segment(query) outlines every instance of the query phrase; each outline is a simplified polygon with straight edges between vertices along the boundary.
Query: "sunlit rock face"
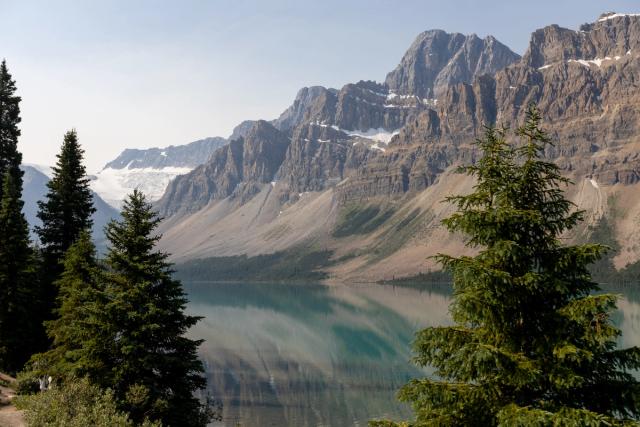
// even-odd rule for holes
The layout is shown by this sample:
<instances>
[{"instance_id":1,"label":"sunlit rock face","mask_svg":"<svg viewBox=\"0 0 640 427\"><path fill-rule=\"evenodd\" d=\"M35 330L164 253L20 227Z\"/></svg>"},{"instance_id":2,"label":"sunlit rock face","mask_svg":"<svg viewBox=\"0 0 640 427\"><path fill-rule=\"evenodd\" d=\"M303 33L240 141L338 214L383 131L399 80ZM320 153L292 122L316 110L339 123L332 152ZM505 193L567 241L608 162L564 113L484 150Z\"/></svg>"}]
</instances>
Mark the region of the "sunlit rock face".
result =
<instances>
[{"instance_id":1,"label":"sunlit rock face","mask_svg":"<svg viewBox=\"0 0 640 427\"><path fill-rule=\"evenodd\" d=\"M458 165L474 163L479 154L474 143L491 123L513 129L521 125L530 104L537 105L554 146L545 153L576 185L567 187L567 196L588 212L588 220L569 237L585 239L603 216L612 222L620 248L613 261L618 269L640 259L640 246L633 244L640 235L633 223L640 212L640 199L634 186L640 185L640 93L636 88L640 77L640 15L606 14L576 30L551 25L533 32L526 54L521 59L494 39L432 31L422 33L384 83L361 81L336 89L314 86L301 89L292 105L272 122L246 121L235 129L235 142L219 150L204 165L172 182L156 206L167 219L161 228L166 237L159 244L182 259L271 253L298 245L318 245L336 252L336 259L347 260L329 272L339 279L375 280L414 275L435 267L424 260L452 245L439 223L448 214L441 200L458 191L469 191L473 181L454 177ZM392 212L376 229L336 239L333 226L344 218L345 208L376 204L379 211ZM389 239L404 233L402 244L389 246Z\"/></svg>"}]
</instances>

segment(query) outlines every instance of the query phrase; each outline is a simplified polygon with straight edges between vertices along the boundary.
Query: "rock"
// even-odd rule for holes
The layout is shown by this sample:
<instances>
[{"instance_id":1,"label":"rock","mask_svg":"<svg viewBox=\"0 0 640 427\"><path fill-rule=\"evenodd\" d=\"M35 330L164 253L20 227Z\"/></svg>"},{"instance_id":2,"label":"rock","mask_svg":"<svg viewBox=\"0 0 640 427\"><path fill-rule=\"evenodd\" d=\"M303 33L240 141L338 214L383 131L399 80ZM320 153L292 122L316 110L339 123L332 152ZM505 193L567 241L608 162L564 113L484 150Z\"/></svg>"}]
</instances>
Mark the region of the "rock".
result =
<instances>
[{"instance_id":1,"label":"rock","mask_svg":"<svg viewBox=\"0 0 640 427\"><path fill-rule=\"evenodd\" d=\"M467 36L457 33L452 34L439 30L430 30L419 35L405 54L396 69L387 75L386 83L391 91L401 95L415 95L421 98L434 98L439 99L446 91L448 86L459 83L471 83L474 78L484 74L493 74L518 60L519 56L494 38L490 36L484 39L478 38L475 34Z\"/></svg>"},{"instance_id":2,"label":"rock","mask_svg":"<svg viewBox=\"0 0 640 427\"><path fill-rule=\"evenodd\" d=\"M159 169L167 167L195 167L201 164L209 158L215 150L223 146L228 142L225 138L217 137L210 137L183 145L161 148L139 149L126 149L115 159L105 165L105 169L109 168L114 169L126 169L148 168Z\"/></svg>"},{"instance_id":3,"label":"rock","mask_svg":"<svg viewBox=\"0 0 640 427\"><path fill-rule=\"evenodd\" d=\"M245 120L235 127L232 132L228 139L230 141L236 140L245 137L251 129L257 122L256 120Z\"/></svg>"},{"instance_id":4,"label":"rock","mask_svg":"<svg viewBox=\"0 0 640 427\"><path fill-rule=\"evenodd\" d=\"M279 118L271 123L278 129L285 132L293 129L306 120L311 113L310 110L316 102L322 103L321 98L333 98L339 91L335 89L328 89L321 86L303 87L297 94L294 103L281 114Z\"/></svg>"},{"instance_id":5,"label":"rock","mask_svg":"<svg viewBox=\"0 0 640 427\"><path fill-rule=\"evenodd\" d=\"M430 188L446 188L452 167L473 162L478 154L474 141L483 134L486 124L514 128L521 124L529 103L536 103L544 119L544 126L556 144L544 154L559 165L567 176L593 179L595 183L631 185L640 181L640 157L638 143L640 128L640 17L607 15L576 32L553 25L533 32L527 53L521 59L490 36L484 39L434 30L421 34L383 85L366 80L346 85L338 91L319 87L303 88L291 106L274 122L255 122L238 132L239 139L218 150L211 159L188 175L177 178L169 187L158 207L164 215L197 211L212 201L225 199L237 205L245 204L259 193L270 202L271 218L280 218L279 213L286 209L285 218L296 218L296 212L303 212L304 192L321 192L327 212L336 212L342 205L354 202L408 204L419 199L424 209L438 210L440 201L423 198ZM318 218L326 226L330 219ZM276 193L270 192L271 181Z\"/></svg>"},{"instance_id":6,"label":"rock","mask_svg":"<svg viewBox=\"0 0 640 427\"><path fill-rule=\"evenodd\" d=\"M194 212L216 199L223 199L232 195L246 197L251 194L255 194L255 184L268 183L275 179L275 175L283 160L289 143L289 138L266 121L261 120L254 123L244 136L232 141L226 146L216 151L207 163L198 167L188 174L176 177L169 185L164 195L157 203L158 210L164 217L179 212ZM241 183L248 184L238 189Z\"/></svg>"}]
</instances>

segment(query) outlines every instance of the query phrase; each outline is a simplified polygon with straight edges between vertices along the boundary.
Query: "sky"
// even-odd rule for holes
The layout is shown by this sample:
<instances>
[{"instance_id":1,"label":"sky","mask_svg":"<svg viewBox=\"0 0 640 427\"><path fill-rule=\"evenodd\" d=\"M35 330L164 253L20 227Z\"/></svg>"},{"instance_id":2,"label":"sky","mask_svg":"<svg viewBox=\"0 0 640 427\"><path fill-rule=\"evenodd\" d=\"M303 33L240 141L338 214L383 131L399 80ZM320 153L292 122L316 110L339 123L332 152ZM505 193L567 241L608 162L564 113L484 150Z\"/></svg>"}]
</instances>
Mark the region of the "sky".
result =
<instances>
[{"instance_id":1,"label":"sky","mask_svg":"<svg viewBox=\"0 0 640 427\"><path fill-rule=\"evenodd\" d=\"M421 31L437 28L452 32L475 33L482 37L490 34L522 55L526 50L531 31L553 23L576 30L582 23L595 21L603 11L640 12L639 0L604 1L600 0L473 1L469 0L244 0L174 1L150 0L59 1L0 0L0 57L5 57L22 97L22 134L19 146L27 163L53 165L65 131L75 127L85 151L88 170L95 173L126 148L144 148L183 144L209 136L228 136L236 124L247 119L273 119L289 106L301 86L320 85L339 88L348 83L363 80L383 81Z\"/></svg>"}]
</instances>

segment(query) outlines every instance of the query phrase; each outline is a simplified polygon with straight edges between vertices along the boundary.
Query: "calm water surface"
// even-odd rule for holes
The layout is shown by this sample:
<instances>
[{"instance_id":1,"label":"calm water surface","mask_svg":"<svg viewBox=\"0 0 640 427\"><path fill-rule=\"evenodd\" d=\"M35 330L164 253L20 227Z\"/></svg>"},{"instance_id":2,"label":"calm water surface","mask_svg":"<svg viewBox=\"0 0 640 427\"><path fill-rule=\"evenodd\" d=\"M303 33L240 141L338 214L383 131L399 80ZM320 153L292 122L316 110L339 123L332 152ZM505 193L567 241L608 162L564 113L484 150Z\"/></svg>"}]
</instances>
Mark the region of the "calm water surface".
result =
<instances>
[{"instance_id":1,"label":"calm water surface","mask_svg":"<svg viewBox=\"0 0 640 427\"><path fill-rule=\"evenodd\" d=\"M189 313L205 317L191 331L192 337L206 340L199 349L205 363L211 395L224 402L224 426L332 426L366 426L369 419L381 417L396 419L411 418L411 409L394 398L397 391L409 378L422 376L426 373L410 363L411 353L410 345L415 331L426 326L443 325L449 323L448 306L451 294L448 286L437 286L422 290L376 285L357 285L330 287L312 284L252 284L185 283L190 298ZM640 345L640 292L632 288L607 289L623 295L614 319L623 330L622 346Z\"/></svg>"}]
</instances>

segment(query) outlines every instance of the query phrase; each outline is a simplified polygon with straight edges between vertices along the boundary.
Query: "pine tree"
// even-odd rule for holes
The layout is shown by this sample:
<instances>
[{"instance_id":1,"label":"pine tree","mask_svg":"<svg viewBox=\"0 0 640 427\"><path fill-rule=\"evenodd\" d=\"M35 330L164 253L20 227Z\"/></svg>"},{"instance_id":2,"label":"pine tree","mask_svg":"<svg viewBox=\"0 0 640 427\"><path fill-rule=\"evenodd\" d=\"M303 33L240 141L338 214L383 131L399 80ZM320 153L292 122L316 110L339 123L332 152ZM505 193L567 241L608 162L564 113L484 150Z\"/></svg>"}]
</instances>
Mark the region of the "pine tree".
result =
<instances>
[{"instance_id":1,"label":"pine tree","mask_svg":"<svg viewBox=\"0 0 640 427\"><path fill-rule=\"evenodd\" d=\"M52 348L45 353L33 356L32 364L33 373L39 376L53 376L57 379L76 378L87 376L95 376L102 366L101 362L112 340L108 335L108 330L102 322L102 314L105 304L104 281L104 271L97 261L95 247L87 230L83 231L77 240L65 254L63 262L64 270L60 278L55 284L59 290L58 307L55 311L56 319L46 322L47 333L52 342Z\"/></svg>"},{"instance_id":2,"label":"pine tree","mask_svg":"<svg viewBox=\"0 0 640 427\"><path fill-rule=\"evenodd\" d=\"M17 125L21 122L19 105L21 98L15 95L16 89L15 82L9 72L5 60L0 63L0 177L4 178L6 172L9 171L11 174L16 186L21 189L23 172L19 169L22 161L22 156L17 147L20 130ZM2 195L2 190L0 187L0 198Z\"/></svg>"},{"instance_id":3,"label":"pine tree","mask_svg":"<svg viewBox=\"0 0 640 427\"><path fill-rule=\"evenodd\" d=\"M57 162L53 170L53 177L47 184L48 190L46 200L38 202L39 207L38 218L42 221L42 225L35 228L40 241L46 267L52 280L57 280L62 270L61 260L68 249L78 238L82 232L91 229L93 222L91 217L95 210L86 170L83 164L84 151L79 144L76 131L72 130L65 134L61 150L57 157Z\"/></svg>"},{"instance_id":4,"label":"pine tree","mask_svg":"<svg viewBox=\"0 0 640 427\"><path fill-rule=\"evenodd\" d=\"M563 188L570 182L561 176L558 166L541 158L552 142L541 129L539 112L531 106L524 125L516 131L522 144L510 146L505 142L504 133L491 129L479 143L483 155L477 164L462 169L478 180L472 194L448 198L458 209L444 224L450 231L466 233L469 246L479 249L477 255L456 257L440 255L438 260L454 274L454 291L451 311L455 326L427 328L419 333L415 343L416 363L434 368L434 377L410 381L400 392L400 399L413 404L417 416L413 426L567 426L634 425L640 414L640 385L631 372L640 368L640 348L616 349L616 341L621 332L611 323L610 316L616 305L616 295L596 293L600 288L590 277L588 266L601 257L607 248L599 244L563 245L559 237L582 220L583 213L564 197ZM390 422L372 422L376 426L395 425Z\"/></svg>"},{"instance_id":5,"label":"pine tree","mask_svg":"<svg viewBox=\"0 0 640 427\"><path fill-rule=\"evenodd\" d=\"M110 247L106 260L109 270L106 291L109 299L104 311L110 324L107 335L115 337L110 359L103 362L109 370L96 380L104 387L113 389L123 408L138 422L147 417L153 420L161 420L166 426L201 426L207 423L207 412L193 395L196 390L204 388L207 383L202 375L203 367L197 356L197 348L201 342L188 339L184 335L200 318L184 315L186 299L180 282L172 279L166 253L154 251L154 246L160 237L153 233L160 220L156 215L142 193L136 190L124 203L121 222L113 221L105 228Z\"/></svg>"},{"instance_id":6,"label":"pine tree","mask_svg":"<svg viewBox=\"0 0 640 427\"><path fill-rule=\"evenodd\" d=\"M39 307L37 296L38 292L35 270L35 259L33 250L29 247L29 238L28 225L22 212L21 187L11 171L7 170L4 175L0 205L0 371L14 373L21 369L34 349L34 340L39 326L32 312Z\"/></svg>"},{"instance_id":7,"label":"pine tree","mask_svg":"<svg viewBox=\"0 0 640 427\"><path fill-rule=\"evenodd\" d=\"M63 270L62 261L65 253L84 231L90 230L92 226L91 216L95 211L88 179L83 161L84 152L78 142L77 134L74 129L65 134L60 152L57 156L56 165L53 169L53 178L47 183L48 191L45 201L38 201L39 210L37 216L42 222L41 226L34 227L41 244L42 263L41 274L43 294L41 298L43 302L43 307L39 319L41 323L53 319L58 292L55 282L60 278ZM44 352L50 343L43 332L39 350Z\"/></svg>"}]
</instances>

